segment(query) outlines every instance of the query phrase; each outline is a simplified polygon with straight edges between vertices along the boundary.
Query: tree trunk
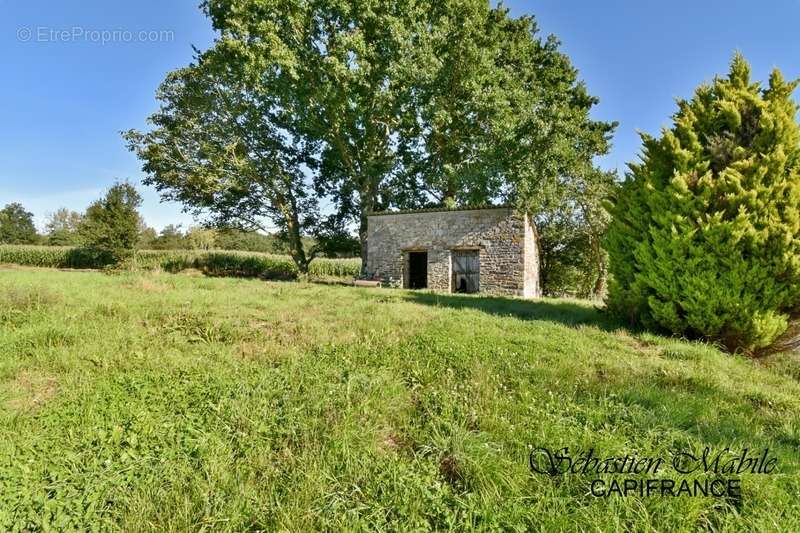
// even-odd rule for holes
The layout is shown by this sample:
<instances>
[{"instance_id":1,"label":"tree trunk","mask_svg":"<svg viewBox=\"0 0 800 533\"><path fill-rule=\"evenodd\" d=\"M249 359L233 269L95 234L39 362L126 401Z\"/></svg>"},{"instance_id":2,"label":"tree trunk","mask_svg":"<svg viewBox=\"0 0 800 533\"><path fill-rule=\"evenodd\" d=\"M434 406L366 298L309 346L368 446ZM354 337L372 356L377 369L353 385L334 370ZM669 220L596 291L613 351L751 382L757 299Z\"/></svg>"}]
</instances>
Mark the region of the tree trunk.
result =
<instances>
[{"instance_id":1,"label":"tree trunk","mask_svg":"<svg viewBox=\"0 0 800 533\"><path fill-rule=\"evenodd\" d=\"M456 206L456 189L457 185L454 177L448 177L447 179L446 188L443 192L442 205L446 208L452 208Z\"/></svg>"},{"instance_id":2,"label":"tree trunk","mask_svg":"<svg viewBox=\"0 0 800 533\"><path fill-rule=\"evenodd\" d=\"M593 296L598 297L603 297L606 291L607 279L607 268L604 254L598 236L595 235L591 237L592 241L592 246L595 257L598 275L593 288Z\"/></svg>"},{"instance_id":3,"label":"tree trunk","mask_svg":"<svg viewBox=\"0 0 800 533\"><path fill-rule=\"evenodd\" d=\"M373 195L369 193L365 194L362 194L361 199L359 222L359 237L361 248L361 258L362 262L361 267L361 276L366 278L367 274L368 240L368 219L367 215L373 211L375 203L375 199Z\"/></svg>"},{"instance_id":4,"label":"tree trunk","mask_svg":"<svg viewBox=\"0 0 800 533\"><path fill-rule=\"evenodd\" d=\"M300 228L300 224L297 211L297 206L295 198L291 197L287 206L285 203L282 209L286 222L286 231L290 254L294 262L302 274L308 274L309 261L304 250Z\"/></svg>"},{"instance_id":5,"label":"tree trunk","mask_svg":"<svg viewBox=\"0 0 800 533\"><path fill-rule=\"evenodd\" d=\"M361 216L359 231L359 236L361 248L361 276L366 278L367 274L367 270L366 272L367 264L368 243L367 234L367 219L365 215Z\"/></svg>"},{"instance_id":6,"label":"tree trunk","mask_svg":"<svg viewBox=\"0 0 800 533\"><path fill-rule=\"evenodd\" d=\"M287 224L287 233L289 241L290 255L301 273L306 274L308 273L309 261L304 250L301 236L296 221L294 221Z\"/></svg>"}]
</instances>

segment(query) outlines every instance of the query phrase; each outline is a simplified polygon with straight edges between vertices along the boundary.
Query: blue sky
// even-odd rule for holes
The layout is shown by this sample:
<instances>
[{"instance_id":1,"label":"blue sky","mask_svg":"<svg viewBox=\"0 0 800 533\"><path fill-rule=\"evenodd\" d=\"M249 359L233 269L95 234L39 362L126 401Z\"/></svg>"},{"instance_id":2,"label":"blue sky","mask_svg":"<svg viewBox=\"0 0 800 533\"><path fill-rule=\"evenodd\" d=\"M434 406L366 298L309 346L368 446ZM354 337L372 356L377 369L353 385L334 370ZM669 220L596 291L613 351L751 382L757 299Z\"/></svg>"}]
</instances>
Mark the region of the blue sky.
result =
<instances>
[{"instance_id":1,"label":"blue sky","mask_svg":"<svg viewBox=\"0 0 800 533\"><path fill-rule=\"evenodd\" d=\"M203 49L214 39L208 22L200 13L197 0L139 0L130 3L119 0L0 0L0 55L3 59L3 81L0 85L0 206L13 201L23 202L41 225L46 214L62 206L81 211L118 178L140 181L139 163L125 148L118 131L145 127L145 119L156 107L154 92L166 73L191 61L192 45ZM611 153L599 162L606 168L620 168L638 156L639 142L636 129L654 133L669 123L676 97L689 97L697 84L725 71L734 50L741 50L751 63L756 79L765 79L772 68L778 65L787 77L800 77L800 42L795 29L800 19L800 0L777 0L764 4L746 0L642 1L513 0L506 3L514 15L535 14L543 33L555 33L593 94L601 99L594 117L620 121ZM141 187L145 199L142 211L147 223L159 229L170 223L191 224L191 218L180 213L180 205L160 203L156 192Z\"/></svg>"}]
</instances>

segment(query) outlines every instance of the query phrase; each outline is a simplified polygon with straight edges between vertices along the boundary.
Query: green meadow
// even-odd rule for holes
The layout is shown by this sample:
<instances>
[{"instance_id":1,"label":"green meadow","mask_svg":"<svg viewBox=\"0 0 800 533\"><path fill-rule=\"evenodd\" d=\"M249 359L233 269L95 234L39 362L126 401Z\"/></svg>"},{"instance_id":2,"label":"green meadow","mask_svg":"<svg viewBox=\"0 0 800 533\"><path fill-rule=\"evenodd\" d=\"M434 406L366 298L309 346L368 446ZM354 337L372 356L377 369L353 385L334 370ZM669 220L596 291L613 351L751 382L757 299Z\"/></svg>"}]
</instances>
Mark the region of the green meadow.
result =
<instances>
[{"instance_id":1,"label":"green meadow","mask_svg":"<svg viewBox=\"0 0 800 533\"><path fill-rule=\"evenodd\" d=\"M111 530L272 531L348 530L687 531L800 531L800 363L794 353L757 360L728 355L710 345L630 331L612 323L590 303L567 300L529 301L383 289L359 289L342 285L221 278L160 273L109 274L12 267L0 270L0 530ZM741 481L741 496L592 495L590 485L599 475L534 473L528 455L536 447L592 449L600 456L668 457L676 450L700 455L703 449L768 450L778 466L769 474L676 473L668 468L655 477L691 482L736 477ZM604 482L643 477L602 474Z\"/></svg>"}]
</instances>

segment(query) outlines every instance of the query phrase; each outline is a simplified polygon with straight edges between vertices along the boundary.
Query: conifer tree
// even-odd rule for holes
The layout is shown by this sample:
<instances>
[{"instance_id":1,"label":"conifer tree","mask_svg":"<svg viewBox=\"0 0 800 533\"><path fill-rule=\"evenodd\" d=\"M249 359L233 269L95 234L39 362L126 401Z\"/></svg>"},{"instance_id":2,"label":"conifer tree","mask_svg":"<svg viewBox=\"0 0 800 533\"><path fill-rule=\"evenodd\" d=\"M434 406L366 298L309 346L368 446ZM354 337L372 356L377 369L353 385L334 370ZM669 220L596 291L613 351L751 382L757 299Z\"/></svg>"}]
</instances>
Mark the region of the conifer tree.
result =
<instances>
[{"instance_id":1,"label":"conifer tree","mask_svg":"<svg viewBox=\"0 0 800 533\"><path fill-rule=\"evenodd\" d=\"M608 301L610 312L639 324L690 337L700 337L720 342L730 350L757 354L794 344L793 321L800 310L800 128L796 118L798 107L791 95L799 82L786 82L778 70L773 71L767 88L750 81L750 67L741 55L735 54L728 76L700 86L690 101L679 101L672 129L665 129L659 138L643 135L642 162L630 165L630 173L609 209L613 217L606 241L612 277Z\"/></svg>"}]
</instances>

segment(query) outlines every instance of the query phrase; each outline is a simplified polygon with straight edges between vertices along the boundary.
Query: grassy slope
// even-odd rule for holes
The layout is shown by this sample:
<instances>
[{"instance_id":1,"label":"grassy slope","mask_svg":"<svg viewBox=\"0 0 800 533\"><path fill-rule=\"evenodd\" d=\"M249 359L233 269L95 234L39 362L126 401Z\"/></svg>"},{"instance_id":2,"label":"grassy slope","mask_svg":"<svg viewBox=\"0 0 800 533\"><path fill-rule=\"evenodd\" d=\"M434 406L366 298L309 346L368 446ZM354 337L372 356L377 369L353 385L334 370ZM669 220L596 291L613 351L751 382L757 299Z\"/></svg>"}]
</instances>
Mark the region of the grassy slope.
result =
<instances>
[{"instance_id":1,"label":"grassy slope","mask_svg":"<svg viewBox=\"0 0 800 533\"><path fill-rule=\"evenodd\" d=\"M794 357L778 356L765 363L726 356L708 346L613 330L591 307L567 301L531 302L315 285L161 275L119 275L17 270L0 272L0 527L36 525L190 529L451 528L468 527L558 530L669 529L705 527L735 531L743 528L797 530L800 524L798 469L800 366ZM604 454L666 455L670 448L734 447L771 448L779 458L779 476L745 476L741 503L704 498L595 498L587 495L587 479L573 476L557 480L529 473L527 445L594 447Z\"/></svg>"}]
</instances>

